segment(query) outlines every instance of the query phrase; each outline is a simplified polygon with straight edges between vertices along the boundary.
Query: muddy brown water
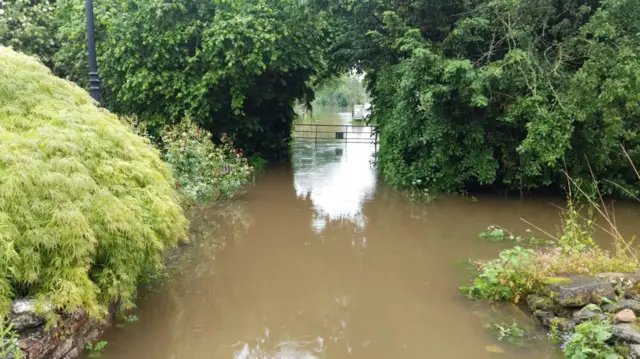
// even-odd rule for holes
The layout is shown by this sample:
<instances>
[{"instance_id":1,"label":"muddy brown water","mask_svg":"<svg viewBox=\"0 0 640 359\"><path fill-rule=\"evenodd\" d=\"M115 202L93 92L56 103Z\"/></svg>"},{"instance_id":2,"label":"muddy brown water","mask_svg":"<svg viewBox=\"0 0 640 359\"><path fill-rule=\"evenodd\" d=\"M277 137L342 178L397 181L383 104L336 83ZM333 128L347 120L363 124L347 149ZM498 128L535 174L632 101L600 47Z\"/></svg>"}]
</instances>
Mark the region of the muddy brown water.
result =
<instances>
[{"instance_id":1,"label":"muddy brown water","mask_svg":"<svg viewBox=\"0 0 640 359\"><path fill-rule=\"evenodd\" d=\"M470 280L463 264L470 258L490 258L509 244L488 242L478 239L478 233L491 224L498 224L523 234L531 227L519 220L524 217L542 228L554 230L558 223L558 212L549 202L561 204L562 198L528 198L524 200L486 195L473 202L470 197L442 197L432 203L413 203L404 195L382 184L369 164L374 147L367 144L315 143L297 140L291 165L270 170L260 175L255 186L228 207L202 207L190 211L195 241L182 249L171 264L172 274L168 279L143 292L135 313L139 320L114 327L104 337L108 343L101 357L111 359L151 358L158 359L333 358L337 359L422 358L560 358L560 354L533 321L513 306L492 306L467 300L457 288ZM515 321L530 329L525 347L496 340L495 333L484 328L488 323ZM618 218L625 230L632 231L637 212L635 205L618 208Z\"/></svg>"}]
</instances>

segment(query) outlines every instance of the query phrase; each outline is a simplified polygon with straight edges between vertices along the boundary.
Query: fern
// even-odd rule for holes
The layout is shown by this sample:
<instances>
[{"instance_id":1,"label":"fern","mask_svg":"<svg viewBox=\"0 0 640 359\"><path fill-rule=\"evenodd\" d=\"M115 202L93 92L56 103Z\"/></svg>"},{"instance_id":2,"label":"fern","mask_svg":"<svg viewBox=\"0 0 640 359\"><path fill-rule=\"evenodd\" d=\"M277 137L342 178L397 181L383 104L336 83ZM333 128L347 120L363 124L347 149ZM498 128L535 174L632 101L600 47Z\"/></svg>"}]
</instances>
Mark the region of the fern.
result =
<instances>
[{"instance_id":1,"label":"fern","mask_svg":"<svg viewBox=\"0 0 640 359\"><path fill-rule=\"evenodd\" d=\"M84 90L69 82L55 77L38 60L0 46L0 317L7 314L12 298L26 295L33 296L61 310L87 310L93 317L100 317L109 303L118 301L124 307L130 307L141 275L145 270L162 265L161 251L185 236L188 224L178 203L171 171L161 160L158 152L144 139L132 133L113 114L98 108Z\"/></svg>"}]
</instances>

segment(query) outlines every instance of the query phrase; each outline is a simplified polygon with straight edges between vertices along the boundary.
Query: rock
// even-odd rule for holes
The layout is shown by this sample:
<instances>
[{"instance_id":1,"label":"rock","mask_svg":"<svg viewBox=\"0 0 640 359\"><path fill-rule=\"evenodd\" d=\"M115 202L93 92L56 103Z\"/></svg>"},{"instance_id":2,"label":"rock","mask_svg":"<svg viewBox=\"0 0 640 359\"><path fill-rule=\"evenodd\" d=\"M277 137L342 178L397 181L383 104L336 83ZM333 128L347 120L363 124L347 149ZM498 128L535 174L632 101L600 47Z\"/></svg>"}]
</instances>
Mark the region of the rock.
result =
<instances>
[{"instance_id":1,"label":"rock","mask_svg":"<svg viewBox=\"0 0 640 359\"><path fill-rule=\"evenodd\" d=\"M619 287L623 290L626 290L635 286L640 282L640 273L631 273L609 272L597 274L597 278L608 280L613 286Z\"/></svg>"},{"instance_id":2,"label":"rock","mask_svg":"<svg viewBox=\"0 0 640 359\"><path fill-rule=\"evenodd\" d=\"M550 320L550 326L557 328L562 331L567 332L573 330L573 328L577 325L574 321L564 317L557 317Z\"/></svg>"},{"instance_id":3,"label":"rock","mask_svg":"<svg viewBox=\"0 0 640 359\"><path fill-rule=\"evenodd\" d=\"M630 344L629 358L634 359L640 359L640 345L636 344L632 344L631 346Z\"/></svg>"},{"instance_id":4,"label":"rock","mask_svg":"<svg viewBox=\"0 0 640 359\"><path fill-rule=\"evenodd\" d=\"M640 301L635 300L631 299L623 299L619 301L618 306L619 309L629 309L633 311L634 313L639 314L640 312Z\"/></svg>"},{"instance_id":5,"label":"rock","mask_svg":"<svg viewBox=\"0 0 640 359\"><path fill-rule=\"evenodd\" d=\"M36 314L36 301L33 299L20 299L12 302L11 315L11 324L14 330L20 331L21 330L38 327L45 323L43 316ZM50 311L51 307L45 307L44 311Z\"/></svg>"},{"instance_id":6,"label":"rock","mask_svg":"<svg viewBox=\"0 0 640 359\"><path fill-rule=\"evenodd\" d=\"M533 314L542 324L548 327L551 325L552 320L556 318L556 316L553 312L545 311L535 311Z\"/></svg>"},{"instance_id":7,"label":"rock","mask_svg":"<svg viewBox=\"0 0 640 359\"><path fill-rule=\"evenodd\" d=\"M556 312L557 306L555 302L550 298L538 295L530 295L525 298L529 307L533 311L541 311Z\"/></svg>"},{"instance_id":8,"label":"rock","mask_svg":"<svg viewBox=\"0 0 640 359\"><path fill-rule=\"evenodd\" d=\"M61 359L65 357L73 348L74 342L72 338L70 338L58 345L54 352L50 356L51 359Z\"/></svg>"},{"instance_id":9,"label":"rock","mask_svg":"<svg viewBox=\"0 0 640 359\"><path fill-rule=\"evenodd\" d=\"M547 284L545 289L548 295L560 305L566 307L581 307L591 303L598 304L602 301L602 297L611 300L615 300L616 296L614 288L608 280L600 278L581 276L568 277L566 281L560 281L559 283Z\"/></svg>"},{"instance_id":10,"label":"rock","mask_svg":"<svg viewBox=\"0 0 640 359\"><path fill-rule=\"evenodd\" d=\"M618 302L609 303L602 306L603 311L613 313L620 311L624 309L629 309L633 311L636 315L640 314L640 301L635 300L631 299L623 299Z\"/></svg>"},{"instance_id":11,"label":"rock","mask_svg":"<svg viewBox=\"0 0 640 359\"><path fill-rule=\"evenodd\" d=\"M614 337L625 341L634 344L640 344L640 327L630 324L616 324L611 327L613 328L612 333Z\"/></svg>"},{"instance_id":12,"label":"rock","mask_svg":"<svg viewBox=\"0 0 640 359\"><path fill-rule=\"evenodd\" d=\"M623 310L617 313L614 317L614 321L617 323L630 323L635 321L636 317L635 313L630 309L623 309Z\"/></svg>"},{"instance_id":13,"label":"rock","mask_svg":"<svg viewBox=\"0 0 640 359\"><path fill-rule=\"evenodd\" d=\"M603 311L609 313L613 313L621 309L618 303L608 303L601 306L601 307Z\"/></svg>"},{"instance_id":14,"label":"rock","mask_svg":"<svg viewBox=\"0 0 640 359\"><path fill-rule=\"evenodd\" d=\"M602 316L601 313L598 313L594 311L586 309L583 309L578 311L574 312L572 316L574 321L578 323L582 323L582 322L593 319L598 317L598 318Z\"/></svg>"},{"instance_id":15,"label":"rock","mask_svg":"<svg viewBox=\"0 0 640 359\"><path fill-rule=\"evenodd\" d=\"M61 358L64 359L76 359L79 355L79 353L78 348L73 348L72 350L67 353L65 357Z\"/></svg>"}]
</instances>

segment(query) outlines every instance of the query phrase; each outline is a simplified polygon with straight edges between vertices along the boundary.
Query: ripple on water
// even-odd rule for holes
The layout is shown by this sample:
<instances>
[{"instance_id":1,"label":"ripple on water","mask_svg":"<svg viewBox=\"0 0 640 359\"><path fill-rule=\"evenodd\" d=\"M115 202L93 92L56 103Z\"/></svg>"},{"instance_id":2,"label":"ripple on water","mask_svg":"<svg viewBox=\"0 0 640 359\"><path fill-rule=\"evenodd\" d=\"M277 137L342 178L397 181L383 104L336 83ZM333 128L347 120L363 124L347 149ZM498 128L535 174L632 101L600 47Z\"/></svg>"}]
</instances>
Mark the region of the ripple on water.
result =
<instances>
[{"instance_id":1,"label":"ripple on water","mask_svg":"<svg viewBox=\"0 0 640 359\"><path fill-rule=\"evenodd\" d=\"M324 351L324 341L322 337L317 337L311 340L284 340L274 345L270 346L265 339L259 339L252 343L242 342L235 345L240 348L234 352L234 359L318 359L325 358Z\"/></svg>"}]
</instances>

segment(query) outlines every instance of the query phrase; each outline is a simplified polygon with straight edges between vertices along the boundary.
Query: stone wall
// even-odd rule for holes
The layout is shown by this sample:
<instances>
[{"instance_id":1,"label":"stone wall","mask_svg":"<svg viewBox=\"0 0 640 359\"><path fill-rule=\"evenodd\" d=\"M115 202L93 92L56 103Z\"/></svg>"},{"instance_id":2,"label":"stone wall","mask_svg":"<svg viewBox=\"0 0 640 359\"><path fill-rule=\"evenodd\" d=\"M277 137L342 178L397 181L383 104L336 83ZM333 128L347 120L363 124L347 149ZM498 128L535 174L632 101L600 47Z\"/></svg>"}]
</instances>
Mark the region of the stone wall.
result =
<instances>
[{"instance_id":1,"label":"stone wall","mask_svg":"<svg viewBox=\"0 0 640 359\"><path fill-rule=\"evenodd\" d=\"M77 358L89 342L93 342L112 324L113 316L109 315L104 321L91 320L85 313L62 314L62 319L58 326L46 330L44 316L36 314L35 300L31 299L21 299L15 301L12 306L12 310L10 318L12 326L20 336L17 345L25 353L27 359L73 359ZM45 308L45 312L52 309Z\"/></svg>"},{"instance_id":2,"label":"stone wall","mask_svg":"<svg viewBox=\"0 0 640 359\"><path fill-rule=\"evenodd\" d=\"M550 278L543 291L535 295L527 296L527 303L536 318L544 325L548 327L554 327L563 331L571 332L574 327L588 320L595 319L611 322L613 329L613 340L618 344L623 343L629 347L629 358L640 359L640 321L636 318L640 317L640 273L602 273L595 276L570 276L555 278Z\"/></svg>"}]
</instances>

